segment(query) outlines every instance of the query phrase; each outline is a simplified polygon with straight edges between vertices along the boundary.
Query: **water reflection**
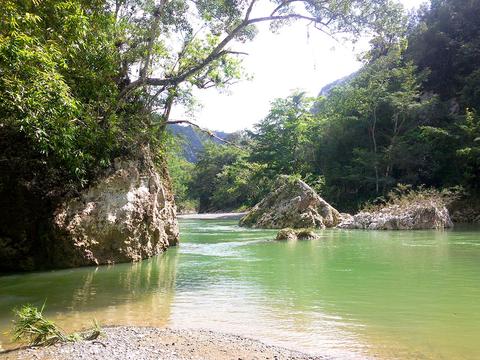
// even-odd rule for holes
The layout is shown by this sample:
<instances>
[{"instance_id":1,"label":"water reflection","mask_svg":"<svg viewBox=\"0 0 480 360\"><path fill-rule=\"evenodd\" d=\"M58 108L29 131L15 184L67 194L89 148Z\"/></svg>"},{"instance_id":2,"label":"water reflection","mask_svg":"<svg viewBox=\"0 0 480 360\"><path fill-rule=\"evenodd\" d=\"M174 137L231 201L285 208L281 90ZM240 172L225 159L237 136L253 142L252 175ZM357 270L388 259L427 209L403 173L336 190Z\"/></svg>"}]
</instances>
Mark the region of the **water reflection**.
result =
<instances>
[{"instance_id":1,"label":"water reflection","mask_svg":"<svg viewBox=\"0 0 480 360\"><path fill-rule=\"evenodd\" d=\"M469 359L480 352L480 346L476 338L480 332L480 266L480 242L478 230L445 232L438 231L384 232L321 230L319 240L299 242L274 242L275 231L240 229L231 221L182 221L182 244L161 256L141 263L30 274L0 278L0 330L6 329L12 306L28 302L40 305L47 299L48 315L68 329L78 329L96 318L103 324L119 324L206 328L242 334L291 348L342 358L362 358L372 353L375 357L391 359L428 358Z\"/></svg>"},{"instance_id":2,"label":"water reflection","mask_svg":"<svg viewBox=\"0 0 480 360\"><path fill-rule=\"evenodd\" d=\"M165 254L136 264L122 264L106 267L86 268L0 277L0 328L5 329L9 327L12 316L11 310L15 307L27 303L40 306L46 301L46 316L56 321L67 331L79 329L90 325L94 318L104 325L113 324L136 324L141 323L145 325L164 326L168 321L175 292L176 264L178 258L175 251L171 251L169 255ZM1 334L3 343L9 342L8 336Z\"/></svg>"}]
</instances>

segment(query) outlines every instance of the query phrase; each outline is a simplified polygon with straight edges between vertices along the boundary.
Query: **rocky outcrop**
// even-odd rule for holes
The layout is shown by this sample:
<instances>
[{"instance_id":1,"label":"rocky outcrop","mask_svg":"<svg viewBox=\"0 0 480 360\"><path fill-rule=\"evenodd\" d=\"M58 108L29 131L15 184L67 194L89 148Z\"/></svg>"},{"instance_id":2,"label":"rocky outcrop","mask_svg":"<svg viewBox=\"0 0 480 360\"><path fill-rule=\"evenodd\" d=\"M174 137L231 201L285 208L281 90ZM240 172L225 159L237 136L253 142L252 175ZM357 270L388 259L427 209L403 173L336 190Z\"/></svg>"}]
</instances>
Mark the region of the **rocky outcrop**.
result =
<instances>
[{"instance_id":1,"label":"rocky outcrop","mask_svg":"<svg viewBox=\"0 0 480 360\"><path fill-rule=\"evenodd\" d=\"M170 244L176 243L178 234L173 197L166 165L154 167L147 148L125 153L125 157L117 159L109 170L87 175L91 181L86 188L82 188L65 166L56 162L55 158L39 156L35 143L17 132L0 125L0 153L2 157L0 164L0 274L4 273L136 260L157 253Z\"/></svg>"},{"instance_id":2,"label":"rocky outcrop","mask_svg":"<svg viewBox=\"0 0 480 360\"><path fill-rule=\"evenodd\" d=\"M113 170L84 191L78 196L62 203L57 209L54 215L54 233L56 250L54 255L57 266L66 267L138 261L160 253L168 247L177 243L179 234L174 201L170 188L167 173L162 177L155 169L148 151L144 150L134 159L115 159Z\"/></svg>"},{"instance_id":3,"label":"rocky outcrop","mask_svg":"<svg viewBox=\"0 0 480 360\"><path fill-rule=\"evenodd\" d=\"M286 176L281 176L277 181L276 190L274 191L251 209L240 221L241 226L260 228L316 228L335 227L340 221L340 214L314 191L313 189L304 182L298 179L292 179Z\"/></svg>"},{"instance_id":4,"label":"rocky outcrop","mask_svg":"<svg viewBox=\"0 0 480 360\"><path fill-rule=\"evenodd\" d=\"M449 213L451 214L451 218L454 223L469 223L480 224L480 199L477 195L477 197L470 197L458 200L451 202L448 206Z\"/></svg>"},{"instance_id":5,"label":"rocky outcrop","mask_svg":"<svg viewBox=\"0 0 480 360\"><path fill-rule=\"evenodd\" d=\"M279 230L276 236L276 240L297 240L297 236L294 229L289 228L286 228Z\"/></svg>"},{"instance_id":6,"label":"rocky outcrop","mask_svg":"<svg viewBox=\"0 0 480 360\"><path fill-rule=\"evenodd\" d=\"M318 239L319 237L313 230L309 229L297 229L285 228L283 229L282 229L277 233L276 240L291 240L289 241L296 240L311 240Z\"/></svg>"},{"instance_id":7,"label":"rocky outcrop","mask_svg":"<svg viewBox=\"0 0 480 360\"><path fill-rule=\"evenodd\" d=\"M433 201L425 201L423 202L415 202L408 205L393 205L387 206L377 211L371 212L363 211L353 216L346 214L342 214L342 220L338 227L344 229L392 230L438 229L454 227L446 207Z\"/></svg>"}]
</instances>

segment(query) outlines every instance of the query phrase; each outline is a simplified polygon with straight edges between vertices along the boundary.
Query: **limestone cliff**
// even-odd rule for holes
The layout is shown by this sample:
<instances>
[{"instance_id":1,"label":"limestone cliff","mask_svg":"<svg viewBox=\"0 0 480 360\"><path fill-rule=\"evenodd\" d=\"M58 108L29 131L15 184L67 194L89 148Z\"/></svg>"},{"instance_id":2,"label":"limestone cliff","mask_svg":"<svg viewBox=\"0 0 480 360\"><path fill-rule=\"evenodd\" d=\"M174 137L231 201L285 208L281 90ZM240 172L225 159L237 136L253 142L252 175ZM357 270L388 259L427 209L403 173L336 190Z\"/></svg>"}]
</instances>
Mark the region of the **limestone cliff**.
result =
<instances>
[{"instance_id":1,"label":"limestone cliff","mask_svg":"<svg viewBox=\"0 0 480 360\"><path fill-rule=\"evenodd\" d=\"M128 158L116 158L113 167L88 187L75 195L56 203L49 216L44 216L39 223L42 227L42 232L26 234L22 240L25 246L18 252L18 240L12 236L0 244L1 251L9 252L8 264L3 264L0 270L11 271L58 267L70 267L138 261L156 255L178 242L178 228L175 205L166 168L161 173L156 170L148 150L143 149Z\"/></svg>"},{"instance_id":2,"label":"limestone cliff","mask_svg":"<svg viewBox=\"0 0 480 360\"><path fill-rule=\"evenodd\" d=\"M77 266L95 264L108 264L120 262L138 261L155 255L165 250L168 246L175 245L178 240L178 228L173 197L166 180L156 172L148 152L144 151L137 159L116 159L112 172L84 191L80 195L61 204L54 214L54 223L58 246L69 254L64 266Z\"/></svg>"}]
</instances>

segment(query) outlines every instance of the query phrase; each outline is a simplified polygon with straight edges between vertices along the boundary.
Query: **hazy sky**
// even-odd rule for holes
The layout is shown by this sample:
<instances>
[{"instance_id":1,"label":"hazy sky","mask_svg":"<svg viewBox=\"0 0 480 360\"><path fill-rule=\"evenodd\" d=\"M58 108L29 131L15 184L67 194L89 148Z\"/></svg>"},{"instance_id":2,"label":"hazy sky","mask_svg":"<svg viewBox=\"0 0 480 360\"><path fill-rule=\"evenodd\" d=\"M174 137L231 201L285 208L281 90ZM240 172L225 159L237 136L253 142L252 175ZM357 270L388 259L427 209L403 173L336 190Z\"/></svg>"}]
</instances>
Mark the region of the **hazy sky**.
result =
<instances>
[{"instance_id":1,"label":"hazy sky","mask_svg":"<svg viewBox=\"0 0 480 360\"><path fill-rule=\"evenodd\" d=\"M253 80L246 80L230 86L227 93L220 93L215 89L199 90L195 94L202 106L192 117L188 116L188 120L192 120L200 125L213 130L234 131L250 127L267 115L272 100L279 97L286 97L294 90L298 89L306 91L308 95L316 96L324 85L349 74L360 68L361 63L356 60L359 53L368 49L368 43L365 39L355 45L338 43L313 28L309 30L308 37L306 23L298 22L290 26L285 27L277 34L271 33L268 28L268 24L260 24L259 32L255 39L249 43L230 47L250 53L244 59L244 65L248 73L253 76ZM173 108L171 119L182 119L186 118L181 108ZM418 0L400 0L407 8L416 7L424 1Z\"/></svg>"}]
</instances>

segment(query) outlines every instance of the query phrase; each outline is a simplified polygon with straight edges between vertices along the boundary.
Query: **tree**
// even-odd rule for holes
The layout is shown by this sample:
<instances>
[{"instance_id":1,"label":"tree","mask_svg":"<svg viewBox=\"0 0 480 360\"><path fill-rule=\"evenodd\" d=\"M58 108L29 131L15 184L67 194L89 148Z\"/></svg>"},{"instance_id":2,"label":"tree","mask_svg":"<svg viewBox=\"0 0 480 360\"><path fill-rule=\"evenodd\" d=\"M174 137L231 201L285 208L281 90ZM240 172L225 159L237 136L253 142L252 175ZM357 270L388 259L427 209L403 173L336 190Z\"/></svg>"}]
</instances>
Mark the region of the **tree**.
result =
<instances>
[{"instance_id":1,"label":"tree","mask_svg":"<svg viewBox=\"0 0 480 360\"><path fill-rule=\"evenodd\" d=\"M234 147L223 145L217 145L213 143L206 143L204 150L200 155L199 159L195 166L193 179L191 186L191 192L193 196L199 199L199 212L205 212L213 210L221 209L212 199L217 187L218 175L223 171L225 167L235 163L244 156L243 151Z\"/></svg>"},{"instance_id":2,"label":"tree","mask_svg":"<svg viewBox=\"0 0 480 360\"><path fill-rule=\"evenodd\" d=\"M467 187L479 193L480 187L478 179L480 179L480 116L473 110L467 109L464 121L458 126L462 136L462 143L457 151L457 155L462 159L464 172L464 177Z\"/></svg>"},{"instance_id":3,"label":"tree","mask_svg":"<svg viewBox=\"0 0 480 360\"><path fill-rule=\"evenodd\" d=\"M112 115L105 115L108 108L117 95L115 78L117 64L112 48L113 42L109 33L113 28L109 15L102 10L102 2L93 0L80 2L72 0L52 1L13 1L7 0L2 3L0 36L0 119L4 136L16 139L12 146L20 148L19 144L28 143L28 147L40 156L38 164L47 159L53 167L64 171L66 176L72 176L78 181L85 181L91 167L108 160L115 131L115 123Z\"/></svg>"},{"instance_id":4,"label":"tree","mask_svg":"<svg viewBox=\"0 0 480 360\"><path fill-rule=\"evenodd\" d=\"M192 196L189 187L193 180L195 165L192 163L186 160L181 152L181 148L184 144L184 142L174 138L174 135L171 135L166 139L168 152L167 151L168 166L169 174L172 180L172 186L175 197L175 203L179 212L188 211L195 211L198 205Z\"/></svg>"},{"instance_id":5,"label":"tree","mask_svg":"<svg viewBox=\"0 0 480 360\"><path fill-rule=\"evenodd\" d=\"M260 163L265 165L265 172L277 174L300 174L305 176L310 170L310 162L314 160L311 144L308 141L308 136L314 119L311 109L313 105L313 99L306 97L304 93L298 92L285 99L277 99L272 103L272 107L267 117L255 126L255 130L252 134L252 149L250 157L250 161Z\"/></svg>"},{"instance_id":6,"label":"tree","mask_svg":"<svg viewBox=\"0 0 480 360\"><path fill-rule=\"evenodd\" d=\"M260 10L255 0L233 2L217 1L171 1L163 0L158 3L150 1L139 2L118 0L115 12L120 20L118 28L124 30L122 40L119 44L123 67L120 94L121 99L125 100L133 96L142 96L149 108L162 112L162 121L159 127L168 122L171 108L174 103L187 101L192 86L200 88L224 86L241 77L238 56L243 54L229 48L232 41L247 41L255 35L255 23L270 22L274 28L296 20L309 22L319 30L329 34L340 33L358 36L361 32L373 29L387 17L393 15L389 11L391 3L386 0L375 0L367 2L359 0L324 1L312 0L281 0L271 1ZM261 14L269 5L271 10ZM173 45L171 39L178 39Z\"/></svg>"},{"instance_id":7,"label":"tree","mask_svg":"<svg viewBox=\"0 0 480 360\"><path fill-rule=\"evenodd\" d=\"M315 133L317 134L312 142L318 144L316 172L325 175L326 187L335 201L362 201L370 197L384 194L402 179L409 178L410 182L416 182L412 175L416 173L415 160L405 161L411 152L409 139L416 130L428 120L422 113L431 104L431 99L421 97L420 82L414 65L402 58L401 48L397 47L367 64L349 83L332 90L330 96L317 105L319 121Z\"/></svg>"},{"instance_id":8,"label":"tree","mask_svg":"<svg viewBox=\"0 0 480 360\"><path fill-rule=\"evenodd\" d=\"M409 36L409 43L407 54L417 65L422 70L429 70L430 74L425 80L425 90L433 91L441 96L442 100L450 100L459 96L467 83L479 78L474 74L480 66L480 58L478 54L480 47L480 5L478 0L432 0L429 8L425 6L420 9L415 22L411 29ZM462 104L468 106L468 102ZM480 82L476 81L477 87Z\"/></svg>"}]
</instances>

